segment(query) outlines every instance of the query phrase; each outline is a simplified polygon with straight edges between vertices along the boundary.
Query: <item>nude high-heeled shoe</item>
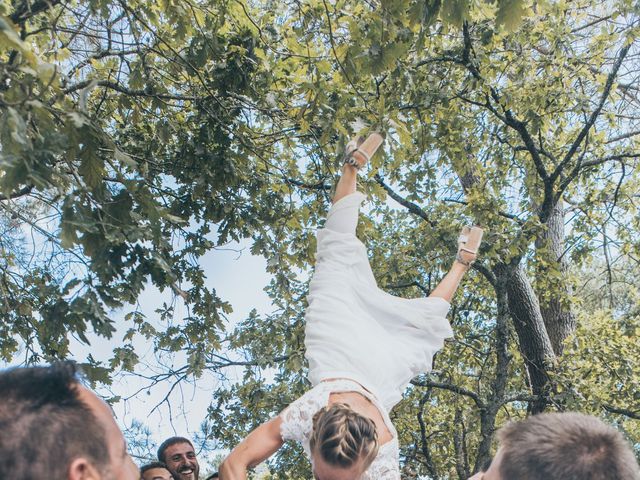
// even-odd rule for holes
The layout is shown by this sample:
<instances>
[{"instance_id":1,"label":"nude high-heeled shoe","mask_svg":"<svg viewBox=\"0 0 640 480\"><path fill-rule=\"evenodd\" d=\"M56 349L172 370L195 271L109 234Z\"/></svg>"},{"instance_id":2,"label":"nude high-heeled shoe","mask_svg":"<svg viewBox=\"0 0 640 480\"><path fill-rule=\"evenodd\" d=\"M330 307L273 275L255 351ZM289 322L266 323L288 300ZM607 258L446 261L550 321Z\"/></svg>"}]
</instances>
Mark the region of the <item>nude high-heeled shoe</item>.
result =
<instances>
[{"instance_id":1,"label":"nude high-heeled shoe","mask_svg":"<svg viewBox=\"0 0 640 480\"><path fill-rule=\"evenodd\" d=\"M371 158L384 141L384 138L378 133L373 132L365 141L362 137L352 140L347 144L345 156L343 160L344 164L352 166L358 170L362 168Z\"/></svg>"},{"instance_id":2,"label":"nude high-heeled shoe","mask_svg":"<svg viewBox=\"0 0 640 480\"><path fill-rule=\"evenodd\" d=\"M470 266L474 263L477 257L478 250L481 243L484 232L482 228L478 226L464 226L458 238L458 250L456 256L456 261L463 264L463 265Z\"/></svg>"}]
</instances>

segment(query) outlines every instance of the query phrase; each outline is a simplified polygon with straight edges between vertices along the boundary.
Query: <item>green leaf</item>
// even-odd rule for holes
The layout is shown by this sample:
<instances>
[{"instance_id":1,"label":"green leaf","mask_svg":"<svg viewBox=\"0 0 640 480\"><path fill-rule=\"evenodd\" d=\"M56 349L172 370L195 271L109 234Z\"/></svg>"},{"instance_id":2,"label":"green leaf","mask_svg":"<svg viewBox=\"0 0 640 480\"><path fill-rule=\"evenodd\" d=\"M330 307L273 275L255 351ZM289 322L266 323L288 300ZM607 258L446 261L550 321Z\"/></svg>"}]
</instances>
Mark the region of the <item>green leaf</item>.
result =
<instances>
[{"instance_id":1,"label":"green leaf","mask_svg":"<svg viewBox=\"0 0 640 480\"><path fill-rule=\"evenodd\" d=\"M39 63L36 68L38 79L45 85L49 84L53 84L55 79L57 78L57 65L50 63Z\"/></svg>"},{"instance_id":2,"label":"green leaf","mask_svg":"<svg viewBox=\"0 0 640 480\"><path fill-rule=\"evenodd\" d=\"M525 0L498 0L498 8L496 14L496 23L504 27L505 30L512 31L516 29L521 23L525 15L526 9Z\"/></svg>"},{"instance_id":3,"label":"green leaf","mask_svg":"<svg viewBox=\"0 0 640 480\"><path fill-rule=\"evenodd\" d=\"M11 138L14 142L24 147L28 146L30 143L27 134L27 124L17 110L12 107L7 107L5 117L5 128L7 128Z\"/></svg>"},{"instance_id":4,"label":"green leaf","mask_svg":"<svg viewBox=\"0 0 640 480\"><path fill-rule=\"evenodd\" d=\"M114 156L118 161L129 167L134 168L137 166L137 162L129 155L121 150L117 148L116 147Z\"/></svg>"},{"instance_id":5,"label":"green leaf","mask_svg":"<svg viewBox=\"0 0 640 480\"><path fill-rule=\"evenodd\" d=\"M449 23L458 27L462 26L462 23L468 18L470 5L468 0L447 0L442 3L440 15L444 23Z\"/></svg>"},{"instance_id":6,"label":"green leaf","mask_svg":"<svg viewBox=\"0 0 640 480\"><path fill-rule=\"evenodd\" d=\"M67 115L72 122L76 129L79 129L86 125L90 123L88 118L81 113L74 111L70 111L72 112L67 112Z\"/></svg>"},{"instance_id":7,"label":"green leaf","mask_svg":"<svg viewBox=\"0 0 640 480\"><path fill-rule=\"evenodd\" d=\"M29 49L26 43L19 37L14 28L13 25L9 19L5 17L0 17L0 46L8 46L13 47L21 51L28 51Z\"/></svg>"},{"instance_id":8,"label":"green leaf","mask_svg":"<svg viewBox=\"0 0 640 480\"><path fill-rule=\"evenodd\" d=\"M97 189L102 183L105 172L104 169L104 160L99 155L97 149L93 144L91 138L87 139L89 143L83 146L79 155L81 162L78 171L84 180L87 186L91 189Z\"/></svg>"}]
</instances>

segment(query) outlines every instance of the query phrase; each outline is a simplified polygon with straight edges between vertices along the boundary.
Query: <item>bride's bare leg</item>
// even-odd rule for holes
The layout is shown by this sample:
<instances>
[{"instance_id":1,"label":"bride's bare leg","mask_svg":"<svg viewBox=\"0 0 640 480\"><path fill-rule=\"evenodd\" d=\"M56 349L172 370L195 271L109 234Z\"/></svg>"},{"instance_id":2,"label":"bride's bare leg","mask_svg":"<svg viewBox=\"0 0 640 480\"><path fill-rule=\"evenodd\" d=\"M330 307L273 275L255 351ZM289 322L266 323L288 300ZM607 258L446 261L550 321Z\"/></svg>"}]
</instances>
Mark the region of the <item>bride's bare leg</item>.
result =
<instances>
[{"instance_id":1,"label":"bride's bare leg","mask_svg":"<svg viewBox=\"0 0 640 480\"><path fill-rule=\"evenodd\" d=\"M470 267L455 260L449 271L432 292L429 296L432 297L438 297L442 298L448 302L450 302L464 275Z\"/></svg>"},{"instance_id":2,"label":"bride's bare leg","mask_svg":"<svg viewBox=\"0 0 640 480\"><path fill-rule=\"evenodd\" d=\"M450 270L432 292L429 297L440 297L450 302L462 278L472 263L476 260L477 252L481 242L483 234L483 230L478 227L469 228L465 227L461 233L458 254Z\"/></svg>"},{"instance_id":3,"label":"bride's bare leg","mask_svg":"<svg viewBox=\"0 0 640 480\"><path fill-rule=\"evenodd\" d=\"M335 203L342 198L348 195L356 192L357 174L357 169L353 166L345 164L342 168L342 174L339 180L333 197L332 202Z\"/></svg>"}]
</instances>

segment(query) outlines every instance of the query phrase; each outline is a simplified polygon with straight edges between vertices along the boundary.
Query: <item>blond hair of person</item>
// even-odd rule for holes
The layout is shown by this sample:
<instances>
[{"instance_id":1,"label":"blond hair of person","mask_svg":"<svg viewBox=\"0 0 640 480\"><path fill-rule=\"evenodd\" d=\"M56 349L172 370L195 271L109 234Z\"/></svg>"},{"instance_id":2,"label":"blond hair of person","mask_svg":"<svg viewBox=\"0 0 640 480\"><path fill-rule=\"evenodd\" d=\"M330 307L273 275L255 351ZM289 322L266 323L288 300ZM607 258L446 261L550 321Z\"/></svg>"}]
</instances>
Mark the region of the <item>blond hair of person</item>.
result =
<instances>
[{"instance_id":1,"label":"blond hair of person","mask_svg":"<svg viewBox=\"0 0 640 480\"><path fill-rule=\"evenodd\" d=\"M311 452L317 452L325 462L331 465L343 468L348 468L361 460L365 469L372 463L378 452L378 441L375 423L370 419L356 412L347 405L342 403L334 403L323 408L314 415L313 422L313 431L310 441Z\"/></svg>"}]
</instances>

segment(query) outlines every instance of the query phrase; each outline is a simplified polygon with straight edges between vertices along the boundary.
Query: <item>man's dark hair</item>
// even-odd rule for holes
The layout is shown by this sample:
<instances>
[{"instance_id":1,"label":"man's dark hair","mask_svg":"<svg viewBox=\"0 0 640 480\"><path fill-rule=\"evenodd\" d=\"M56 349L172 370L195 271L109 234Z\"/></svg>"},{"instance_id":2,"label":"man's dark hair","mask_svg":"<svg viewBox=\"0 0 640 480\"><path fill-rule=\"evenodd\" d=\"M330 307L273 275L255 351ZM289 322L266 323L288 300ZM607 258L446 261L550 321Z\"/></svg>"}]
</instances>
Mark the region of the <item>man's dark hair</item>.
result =
<instances>
[{"instance_id":1,"label":"man's dark hair","mask_svg":"<svg viewBox=\"0 0 640 480\"><path fill-rule=\"evenodd\" d=\"M190 444L193 449L193 443L188 439L184 437L175 436L167 439L161 444L158 450L157 456L159 461L166 463L165 452L167 448L173 445L181 443L186 443Z\"/></svg>"},{"instance_id":2,"label":"man's dark hair","mask_svg":"<svg viewBox=\"0 0 640 480\"><path fill-rule=\"evenodd\" d=\"M141 476L148 470L156 468L163 468L167 470L168 471L167 465L164 463L159 461L155 461L155 462L148 463L140 467L140 472Z\"/></svg>"},{"instance_id":3,"label":"man's dark hair","mask_svg":"<svg viewBox=\"0 0 640 480\"><path fill-rule=\"evenodd\" d=\"M218 472L216 472L211 475L205 478L207 479L204 480L212 480L219 479L219 475Z\"/></svg>"},{"instance_id":4,"label":"man's dark hair","mask_svg":"<svg viewBox=\"0 0 640 480\"><path fill-rule=\"evenodd\" d=\"M74 459L84 457L100 471L104 470L109 462L109 454L105 431L89 407L79 399L79 384L77 368L71 361L47 366L13 368L0 372L0 478L10 478L23 480L60 479L66 478L69 466Z\"/></svg>"},{"instance_id":5,"label":"man's dark hair","mask_svg":"<svg viewBox=\"0 0 640 480\"><path fill-rule=\"evenodd\" d=\"M499 472L502 479L538 480L640 480L640 470L632 450L620 432L596 418L582 414L566 412L535 415L522 422L509 424L498 432L502 453Z\"/></svg>"}]
</instances>

